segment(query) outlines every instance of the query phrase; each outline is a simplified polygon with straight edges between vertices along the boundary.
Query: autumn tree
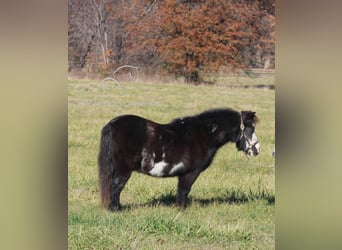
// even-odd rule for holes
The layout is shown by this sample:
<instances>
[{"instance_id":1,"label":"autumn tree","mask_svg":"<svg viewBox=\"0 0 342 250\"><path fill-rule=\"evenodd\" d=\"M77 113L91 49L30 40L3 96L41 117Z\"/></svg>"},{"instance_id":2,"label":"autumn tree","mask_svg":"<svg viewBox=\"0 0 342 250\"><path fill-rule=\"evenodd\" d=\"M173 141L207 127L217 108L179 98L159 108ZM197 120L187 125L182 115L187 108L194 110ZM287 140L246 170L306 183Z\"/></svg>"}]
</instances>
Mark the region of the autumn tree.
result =
<instances>
[{"instance_id":1,"label":"autumn tree","mask_svg":"<svg viewBox=\"0 0 342 250\"><path fill-rule=\"evenodd\" d=\"M274 60L275 40L275 17L270 13L274 13L274 1L270 0L258 0L254 1L248 0L238 0L241 6L240 11L245 14L239 14L239 19L244 25L243 30L247 35L240 38L243 40L242 46L238 47L239 52L237 60L246 68L251 67L262 68L265 62L265 61L270 59Z\"/></svg>"},{"instance_id":2,"label":"autumn tree","mask_svg":"<svg viewBox=\"0 0 342 250\"><path fill-rule=\"evenodd\" d=\"M139 66L147 74L157 74L164 72L177 77L182 76L188 83L201 82L202 73L222 71L236 68L263 67L263 61L274 58L275 33L274 0L131 0L124 1L116 0L69 0L69 66L83 68L89 60L94 59L94 64L101 65L110 69L125 64Z\"/></svg>"},{"instance_id":3,"label":"autumn tree","mask_svg":"<svg viewBox=\"0 0 342 250\"><path fill-rule=\"evenodd\" d=\"M239 64L235 59L237 55L237 51L236 47L240 40L232 38L243 34L238 33L241 23L237 22L230 22L230 18L229 14L232 10L227 1L214 1L197 4L191 3L182 3L175 1L165 1L160 7L159 12L152 17L152 21L160 31L160 37L157 39L151 39L149 42L156 46L165 67L168 71L178 76L184 76L185 80L190 83L200 81L200 71L215 71L225 65L238 66Z\"/></svg>"},{"instance_id":4,"label":"autumn tree","mask_svg":"<svg viewBox=\"0 0 342 250\"><path fill-rule=\"evenodd\" d=\"M160 65L168 72L176 76L183 76L187 82L191 83L201 81L200 72L215 72L223 69L227 67L232 68L242 67L247 63L245 58L257 53L262 54L257 48L253 51L245 50L253 45L266 47L260 40L261 36L257 26L258 18L263 15L257 8L257 4L240 3L223 0L215 1L182 1L166 0L158 2L153 1L154 7L150 8L151 1L147 1L144 6L139 6L146 9L139 14L135 13L134 18L139 19L139 22L132 22L127 27L130 34L131 50L152 51L157 55ZM265 28L269 28L268 22ZM146 11L149 6L150 11Z\"/></svg>"}]
</instances>

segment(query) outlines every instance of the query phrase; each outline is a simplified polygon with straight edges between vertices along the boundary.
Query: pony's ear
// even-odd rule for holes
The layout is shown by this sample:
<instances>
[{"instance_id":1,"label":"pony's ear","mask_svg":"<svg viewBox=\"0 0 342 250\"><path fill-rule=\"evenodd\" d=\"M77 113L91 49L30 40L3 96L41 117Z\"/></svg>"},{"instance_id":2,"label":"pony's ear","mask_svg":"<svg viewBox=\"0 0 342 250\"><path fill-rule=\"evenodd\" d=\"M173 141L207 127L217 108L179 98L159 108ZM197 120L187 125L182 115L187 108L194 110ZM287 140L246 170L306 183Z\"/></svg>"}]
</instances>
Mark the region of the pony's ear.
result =
<instances>
[{"instance_id":1,"label":"pony's ear","mask_svg":"<svg viewBox=\"0 0 342 250\"><path fill-rule=\"evenodd\" d=\"M256 112L248 111L241 111L243 121L253 121L254 125L255 124L259 122L259 118L256 116Z\"/></svg>"},{"instance_id":2,"label":"pony's ear","mask_svg":"<svg viewBox=\"0 0 342 250\"><path fill-rule=\"evenodd\" d=\"M259 118L255 115L256 113L257 112L253 112L253 121L255 124L259 122Z\"/></svg>"}]
</instances>

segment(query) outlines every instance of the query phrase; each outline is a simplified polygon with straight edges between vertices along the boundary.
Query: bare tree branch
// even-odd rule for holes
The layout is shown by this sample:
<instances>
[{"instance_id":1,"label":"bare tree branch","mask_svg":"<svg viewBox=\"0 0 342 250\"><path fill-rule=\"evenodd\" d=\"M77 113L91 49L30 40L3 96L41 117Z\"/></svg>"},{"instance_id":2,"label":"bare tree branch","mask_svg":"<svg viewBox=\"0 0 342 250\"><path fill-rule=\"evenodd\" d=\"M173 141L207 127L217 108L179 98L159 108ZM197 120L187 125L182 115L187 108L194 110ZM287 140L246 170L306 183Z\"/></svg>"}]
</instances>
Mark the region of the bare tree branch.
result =
<instances>
[{"instance_id":1,"label":"bare tree branch","mask_svg":"<svg viewBox=\"0 0 342 250\"><path fill-rule=\"evenodd\" d=\"M120 69L125 68L132 68L136 70L138 70L139 67L137 66L128 65L124 65L119 67L113 72L113 78L114 76Z\"/></svg>"}]
</instances>

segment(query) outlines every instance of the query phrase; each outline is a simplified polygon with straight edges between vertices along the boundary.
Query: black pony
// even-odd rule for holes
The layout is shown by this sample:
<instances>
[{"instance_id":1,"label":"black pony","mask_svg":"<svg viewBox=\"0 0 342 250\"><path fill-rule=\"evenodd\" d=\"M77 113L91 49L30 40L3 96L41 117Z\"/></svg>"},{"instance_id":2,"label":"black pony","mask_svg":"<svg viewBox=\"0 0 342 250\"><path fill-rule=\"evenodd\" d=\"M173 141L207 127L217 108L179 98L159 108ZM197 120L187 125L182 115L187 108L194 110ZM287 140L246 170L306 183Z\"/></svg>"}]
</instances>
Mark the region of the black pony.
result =
<instances>
[{"instance_id":1,"label":"black pony","mask_svg":"<svg viewBox=\"0 0 342 250\"><path fill-rule=\"evenodd\" d=\"M255 124L258 120L254 112L248 111L237 112L231 109L212 109L194 116L178 118L167 124L161 124L133 115L124 115L115 118L102 128L102 132L98 159L100 188L102 205L112 211L120 209L120 194L131 175L132 171L136 171L156 177L171 177L178 176L178 188L176 202L178 206L185 208L188 194L193 184L201 172L209 166L219 148L228 142L235 142L238 150L243 151L248 155L255 156L259 154L260 146L255 131Z\"/></svg>"}]
</instances>

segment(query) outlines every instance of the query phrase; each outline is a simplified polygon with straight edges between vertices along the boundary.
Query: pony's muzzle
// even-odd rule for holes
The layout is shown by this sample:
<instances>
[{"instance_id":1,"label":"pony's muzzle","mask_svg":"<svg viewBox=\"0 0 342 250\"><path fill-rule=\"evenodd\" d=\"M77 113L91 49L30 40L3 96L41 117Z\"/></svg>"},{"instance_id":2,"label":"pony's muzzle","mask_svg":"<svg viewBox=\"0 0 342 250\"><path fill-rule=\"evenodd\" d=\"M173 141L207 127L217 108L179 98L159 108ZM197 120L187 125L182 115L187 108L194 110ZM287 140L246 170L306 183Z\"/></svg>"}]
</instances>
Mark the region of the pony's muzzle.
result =
<instances>
[{"instance_id":1,"label":"pony's muzzle","mask_svg":"<svg viewBox=\"0 0 342 250\"><path fill-rule=\"evenodd\" d=\"M247 155L252 156L257 156L260 152L260 145L258 142L256 143L248 149L247 154Z\"/></svg>"}]
</instances>

